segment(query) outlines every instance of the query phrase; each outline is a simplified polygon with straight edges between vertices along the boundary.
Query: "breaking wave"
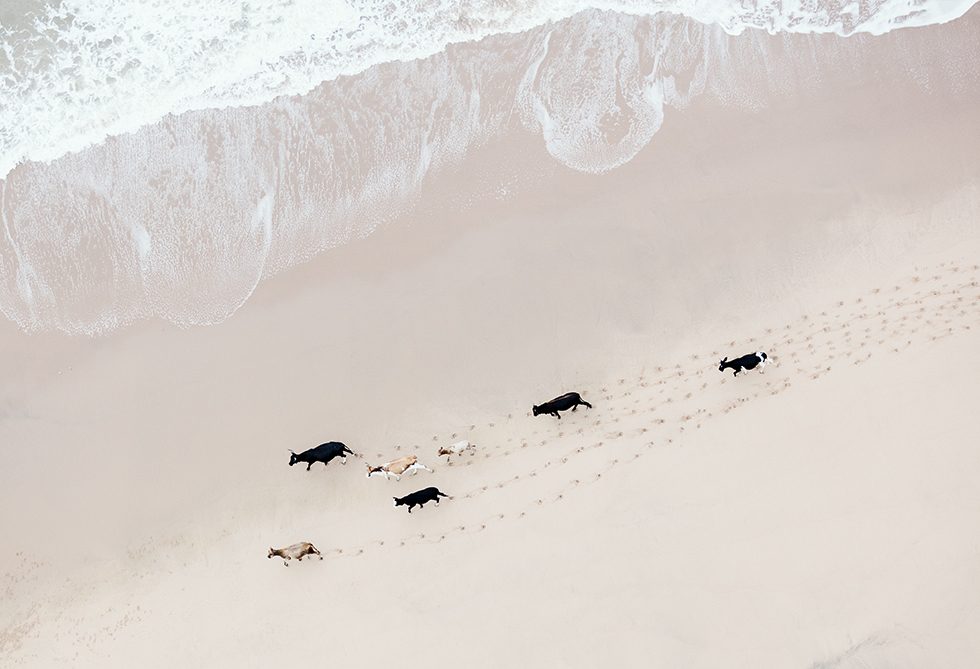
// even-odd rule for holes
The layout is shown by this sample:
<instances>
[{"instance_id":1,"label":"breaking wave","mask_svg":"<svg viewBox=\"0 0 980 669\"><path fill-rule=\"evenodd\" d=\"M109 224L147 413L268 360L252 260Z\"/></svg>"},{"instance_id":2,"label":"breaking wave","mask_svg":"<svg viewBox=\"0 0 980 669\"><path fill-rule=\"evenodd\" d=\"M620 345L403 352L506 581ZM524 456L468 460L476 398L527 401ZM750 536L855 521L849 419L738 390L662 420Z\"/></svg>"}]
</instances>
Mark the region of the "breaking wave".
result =
<instances>
[{"instance_id":1,"label":"breaking wave","mask_svg":"<svg viewBox=\"0 0 980 669\"><path fill-rule=\"evenodd\" d=\"M535 133L550 156L569 168L597 174L625 164L649 143L672 109L682 109L700 96L751 110L819 86L822 73L846 73L855 86L872 77L896 77L899 85L925 86L936 96L980 86L980 54L968 47L976 21L951 26L951 47L940 52L934 35L915 29L880 38L868 34L954 18L974 3L898 1L824 2L818 12L814 0L612 2L580 12L581 3L551 3L553 16L529 0L494 5L426 3L411 20L400 18L406 8L393 2L340 4L327 20L312 2L208 3L207 13L188 1L181 11L163 11L172 4L117 0L66 0L27 26L8 30L4 44L7 62L0 78L0 139L6 176L0 179L0 311L23 329L98 334L142 318L159 317L184 326L217 323L237 311L262 280L332 247L365 235L413 206L428 178L460 163L467 153L508 132ZM866 64L897 59L894 67L872 74ZM867 34L826 41L811 33Z\"/></svg>"},{"instance_id":2,"label":"breaking wave","mask_svg":"<svg viewBox=\"0 0 980 669\"><path fill-rule=\"evenodd\" d=\"M165 116L193 110L257 105L281 96L307 93L322 82L363 71L378 63L419 59L438 53L450 45L498 34L524 31L592 9L644 16L672 13L737 34L749 28L792 33L882 34L897 28L941 23L962 16L977 0L567 0L456 0L212 0L65 0L37 7L26 19L0 26L0 179L21 161L47 161L157 121ZM550 142L562 143L560 121ZM648 119L647 133L657 124L655 115Z\"/></svg>"}]
</instances>

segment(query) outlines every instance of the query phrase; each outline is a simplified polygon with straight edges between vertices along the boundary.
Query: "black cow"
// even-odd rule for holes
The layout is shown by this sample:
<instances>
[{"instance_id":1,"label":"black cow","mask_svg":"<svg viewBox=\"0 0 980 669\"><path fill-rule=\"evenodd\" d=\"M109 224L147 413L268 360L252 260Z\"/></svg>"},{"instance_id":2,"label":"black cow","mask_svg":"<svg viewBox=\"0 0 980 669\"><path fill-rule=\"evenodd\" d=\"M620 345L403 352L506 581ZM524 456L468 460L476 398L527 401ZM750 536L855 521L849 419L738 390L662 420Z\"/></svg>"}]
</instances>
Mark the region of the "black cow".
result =
<instances>
[{"instance_id":1,"label":"black cow","mask_svg":"<svg viewBox=\"0 0 980 669\"><path fill-rule=\"evenodd\" d=\"M415 506L424 507L424 504L434 500L438 505L440 497L450 497L440 491L435 487L429 487L424 489L414 492L401 498L393 497L395 507L402 505L407 505L409 514Z\"/></svg>"},{"instance_id":2,"label":"black cow","mask_svg":"<svg viewBox=\"0 0 980 669\"><path fill-rule=\"evenodd\" d=\"M298 454L290 450L291 455L289 465L292 466L298 462L307 463L307 471L309 471L313 463L318 462L322 462L326 465L331 460L336 457L342 457L342 464L346 464L346 454L354 454L343 443L337 442L327 442Z\"/></svg>"},{"instance_id":3,"label":"black cow","mask_svg":"<svg viewBox=\"0 0 980 669\"><path fill-rule=\"evenodd\" d=\"M734 376L737 376L740 371L754 369L758 367L761 373L768 362L768 357L766 353L761 351L742 356L732 361L728 361L727 357L720 361L719 371L723 371L728 368L734 369Z\"/></svg>"},{"instance_id":4,"label":"black cow","mask_svg":"<svg viewBox=\"0 0 980 669\"><path fill-rule=\"evenodd\" d=\"M545 414L552 415L560 419L559 411L570 410L575 411L578 405L583 405L591 409L592 405L582 399L579 393L575 392L570 392L540 405L533 406L532 411L534 416Z\"/></svg>"}]
</instances>

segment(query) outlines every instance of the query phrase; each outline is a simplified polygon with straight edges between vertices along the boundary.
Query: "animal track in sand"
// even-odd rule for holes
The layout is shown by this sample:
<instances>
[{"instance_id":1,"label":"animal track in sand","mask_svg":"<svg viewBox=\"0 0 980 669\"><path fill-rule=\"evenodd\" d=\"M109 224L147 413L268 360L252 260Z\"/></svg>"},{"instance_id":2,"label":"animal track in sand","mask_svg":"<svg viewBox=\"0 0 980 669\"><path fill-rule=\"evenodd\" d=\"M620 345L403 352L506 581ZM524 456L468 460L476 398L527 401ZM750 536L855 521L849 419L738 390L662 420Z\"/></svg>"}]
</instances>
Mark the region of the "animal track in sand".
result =
<instances>
[{"instance_id":1,"label":"animal track in sand","mask_svg":"<svg viewBox=\"0 0 980 669\"><path fill-rule=\"evenodd\" d=\"M904 348L911 346L917 341L932 341L937 338L949 336L958 330L965 331L970 330L973 324L969 322L952 327L953 323L952 319L944 319L942 324L930 319L921 326L907 331L913 336L905 338ZM841 341L846 343L852 337L847 327L833 328L823 324L822 332L828 335L835 333L841 337ZM580 447L560 458L560 467L568 463L572 458L580 455L587 449L602 447L604 442L600 442L589 447ZM775 395L792 387L792 382L785 378L779 386L773 387L769 381L765 381L765 386L768 390L767 394ZM975 307L969 310L961 309L955 313L960 319L980 316L980 310ZM750 397L740 397L723 408L723 414L750 400ZM886 343L887 339L868 337L875 331L871 328L863 328L866 340L875 339L881 346ZM832 371L832 365L811 371L814 377L819 377ZM864 356L851 360L851 364L860 364L870 359L874 351L868 351ZM703 420L709 419L715 414L703 407L698 407L697 412L706 414ZM498 483L494 489L498 489L508 483L522 480L518 475L506 481ZM880 309L878 305L871 304L868 308L873 310L874 315L884 316L885 312ZM688 422L694 418L689 409L688 413L683 413L679 419L683 422ZM979 283L974 281L971 283L958 286L953 290L960 291L968 287L976 287ZM792 347L793 342L787 342L789 348L783 354L792 357L797 353ZM894 338L901 335L905 331L900 327L893 332L889 332L889 337ZM695 397L694 393L689 392L684 395L683 401L678 403L679 406ZM550 499L552 503L564 499L564 491L559 491L555 497ZM832 338L823 345L833 351L837 347ZM812 351L814 347L811 335L805 338L808 343L807 350ZM614 441L622 437L622 431L608 437ZM869 291L869 295L877 295L882 291L879 287ZM900 301L890 308L902 308L907 305ZM638 458L641 454L635 453L625 462L630 462ZM648 441L643 445L649 449L654 447L654 441ZM540 506L545 504L545 498L538 498L535 504ZM883 327L887 326L889 319L885 318L878 323ZM609 467L614 467L623 462L623 460L616 459ZM637 431L642 433L650 429L645 426L640 426ZM658 419L652 423L658 425L664 425L664 419ZM595 478L596 482L602 478L602 472L598 472ZM848 350L845 355L854 357L854 350ZM937 293L924 299L937 298L942 293ZM980 301L974 299L970 304L980 306ZM551 468L553 461L549 460L544 467ZM799 321L806 322L810 317L800 317ZM673 403L673 396L667 398L667 404ZM857 303L868 304L867 300L859 299ZM962 296L954 300L958 302L965 302ZM583 434L583 428L579 428L575 434ZM666 443L673 444L673 438L667 438ZM866 313L856 315L857 319L869 314ZM601 419L595 421L593 425L601 425ZM758 397L759 393L751 393L752 398ZM655 411L657 407L653 405L648 411ZM525 440L520 448L524 448L528 445ZM899 347L893 347L892 351L899 352ZM707 384L702 384L700 390L706 389ZM559 439L564 438L565 434L561 431ZM704 422L700 421L696 424L700 428ZM719 384L726 383L726 379L722 378ZM666 381L660 380L656 385L661 385ZM858 346L862 349L867 344L863 343ZM574 485L577 486L581 483L576 479ZM532 472L529 477L535 476L537 472ZM486 528L486 524L481 526L481 530ZM920 335L923 327L926 331ZM802 377L803 370L798 370ZM951 307L954 301L950 299ZM907 322L904 315L902 320ZM840 318L839 313L834 316ZM674 389L679 393L681 389ZM547 440L541 443L546 445ZM939 304L940 309L945 308ZM657 369L662 371L662 367ZM822 315L826 315L826 311Z\"/></svg>"}]
</instances>

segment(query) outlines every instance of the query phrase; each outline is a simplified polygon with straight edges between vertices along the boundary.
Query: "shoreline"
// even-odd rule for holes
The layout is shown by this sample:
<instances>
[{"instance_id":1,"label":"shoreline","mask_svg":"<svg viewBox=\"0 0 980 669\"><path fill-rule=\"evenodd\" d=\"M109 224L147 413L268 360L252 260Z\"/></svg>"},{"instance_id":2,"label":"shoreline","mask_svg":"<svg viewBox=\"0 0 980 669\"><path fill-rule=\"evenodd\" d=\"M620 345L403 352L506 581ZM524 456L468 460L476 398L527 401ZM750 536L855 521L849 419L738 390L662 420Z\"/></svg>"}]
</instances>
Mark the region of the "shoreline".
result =
<instances>
[{"instance_id":1,"label":"shoreline","mask_svg":"<svg viewBox=\"0 0 980 669\"><path fill-rule=\"evenodd\" d=\"M540 30L588 12L617 12L652 20L665 16L678 16L735 37L754 30L774 35L880 36L899 30L945 25L966 16L977 0L958 0L937 17L933 5L895 16L878 6L873 15L885 14L884 25L854 11L840 11L833 26L819 25L830 18L828 14L799 12L788 17L770 12L705 14L703 6L693 17L669 6L650 13L625 1L614 7L581 5L570 14L536 6L531 16L515 18L516 12L493 12L481 16L481 8L475 4L453 22L434 14L414 23L430 31L415 35L410 50L399 53L400 42L389 31L406 29L389 13L373 14L368 6L362 6L357 28L347 24L354 16L336 17L336 24L295 24L292 31L275 29L276 25L297 20L281 5L280 14L253 12L255 36L267 40L270 57L256 61L240 43L249 41L230 27L224 35L212 25L184 26L167 36L164 27L129 7L129 15L115 16L103 6L79 13L79 7L56 7L49 17L32 13L30 23L22 16L35 7L31 0L21 0L1 14L12 45L5 55L11 72L3 92L23 116L30 112L43 119L53 103L50 99L31 100L32 79L48 79L48 85L65 95L59 76L73 76L92 79L82 91L89 96L88 105L104 106L112 102L108 97L115 93L117 113L123 116L114 122L103 121L85 133L62 139L58 146L33 146L25 155L0 157L0 182L24 164L55 161L116 138L128 135L187 113L243 109L273 104L281 99L300 98L337 79L360 76L373 68L422 60L487 40ZM154 39L169 39L177 43L189 36L210 44L210 49L192 54L195 60L209 60L213 54L212 68L235 69L236 59L226 60L229 51L248 61L255 71L238 73L238 77L199 79L188 75L186 55L181 48L173 48L168 54L186 87L179 95L165 87L156 92L169 100L164 110L153 117L127 109L128 98L120 94L128 83L132 97L143 93L129 81L130 69L146 68L143 84L161 76ZM384 57L345 63L339 62L318 71L312 64L346 52L361 54L372 47ZM113 35L114 39L97 42L110 55L93 68L92 35ZM341 41L366 29L378 31L377 42ZM61 116L76 120L86 105L62 108ZM303 82L275 87L269 79L274 73L281 80ZM419 46L416 40L435 37L440 46ZM38 65L61 56L60 65L46 70ZM129 23L133 32L145 31L141 40L128 33ZM67 50L60 52L51 45L52 40ZM233 90L238 97L232 104L227 101ZM31 75L21 78L21 70L29 69ZM66 66L65 57L72 57L72 66ZM304 34L299 40L289 33Z\"/></svg>"},{"instance_id":2,"label":"shoreline","mask_svg":"<svg viewBox=\"0 0 980 669\"><path fill-rule=\"evenodd\" d=\"M726 178L733 174L727 161L749 159L747 174L763 173L782 188L761 188L760 197L806 196L808 205L845 212L860 192L827 171L831 147L806 140L795 123L812 123L835 134L840 149L866 138L847 134L851 127L872 135L893 134L889 162L864 154L860 168L904 178L901 126L925 128L961 167L940 169L953 184L977 178L965 146L952 143L941 128L924 127L925 117L950 118L973 139L974 127L956 115L972 112L980 79L980 61L972 46L980 11L951 24L871 38L748 35L740 41L683 22L604 15L604 22L568 21L553 29L457 48L439 58L383 67L307 96L247 111L187 114L66 159L21 170L3 182L2 203L7 234L0 238L0 304L7 316L26 329L96 333L151 316L181 324L214 323L237 311L264 282L298 263L416 215L418 202L447 201L441 190L473 167L472 156L488 151L504 159L493 175L504 182L505 197L519 197L528 173L511 167L512 160L552 179L567 173L555 163L585 170L603 184L609 171L627 170L665 144L671 147L647 162L695 205L711 198L742 200L737 192L700 193L691 169ZM757 128L772 121L797 144L802 165L791 164ZM831 184L814 186L751 162L763 152ZM669 189L652 184L653 203L669 208L676 199ZM665 141L672 125L682 125L692 148ZM481 206L502 184L486 182L483 194L462 183ZM739 134L721 137L711 127L723 114L742 120L722 124ZM591 67L581 55L609 40ZM756 185L734 175L731 186L755 191ZM910 138L918 155L933 161L919 138ZM616 48L631 56L614 68ZM594 192L588 179L566 175ZM934 187L936 176L926 174L924 187ZM881 94L898 107L878 105Z\"/></svg>"}]
</instances>

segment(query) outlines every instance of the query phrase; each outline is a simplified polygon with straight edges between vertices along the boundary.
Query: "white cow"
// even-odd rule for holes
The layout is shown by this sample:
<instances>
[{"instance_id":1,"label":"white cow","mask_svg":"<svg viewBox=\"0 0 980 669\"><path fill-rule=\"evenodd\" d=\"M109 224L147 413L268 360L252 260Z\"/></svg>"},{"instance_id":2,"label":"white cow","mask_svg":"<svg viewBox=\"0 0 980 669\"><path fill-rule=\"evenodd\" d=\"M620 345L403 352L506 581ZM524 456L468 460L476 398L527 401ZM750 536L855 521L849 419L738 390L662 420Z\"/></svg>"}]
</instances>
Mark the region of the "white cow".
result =
<instances>
[{"instance_id":1,"label":"white cow","mask_svg":"<svg viewBox=\"0 0 980 669\"><path fill-rule=\"evenodd\" d=\"M466 440L457 442L448 447L440 447L438 451L438 455L441 456L445 455L448 456L447 461L454 455L458 456L462 455L465 451L476 448L476 445Z\"/></svg>"},{"instance_id":2,"label":"white cow","mask_svg":"<svg viewBox=\"0 0 980 669\"><path fill-rule=\"evenodd\" d=\"M375 475L382 475L387 481L391 476L395 476L396 480L400 480L402 474L410 473L414 474L421 470L432 472L433 471L418 461L418 455L413 455L400 458L376 467L367 464L367 477L369 478Z\"/></svg>"}]
</instances>

